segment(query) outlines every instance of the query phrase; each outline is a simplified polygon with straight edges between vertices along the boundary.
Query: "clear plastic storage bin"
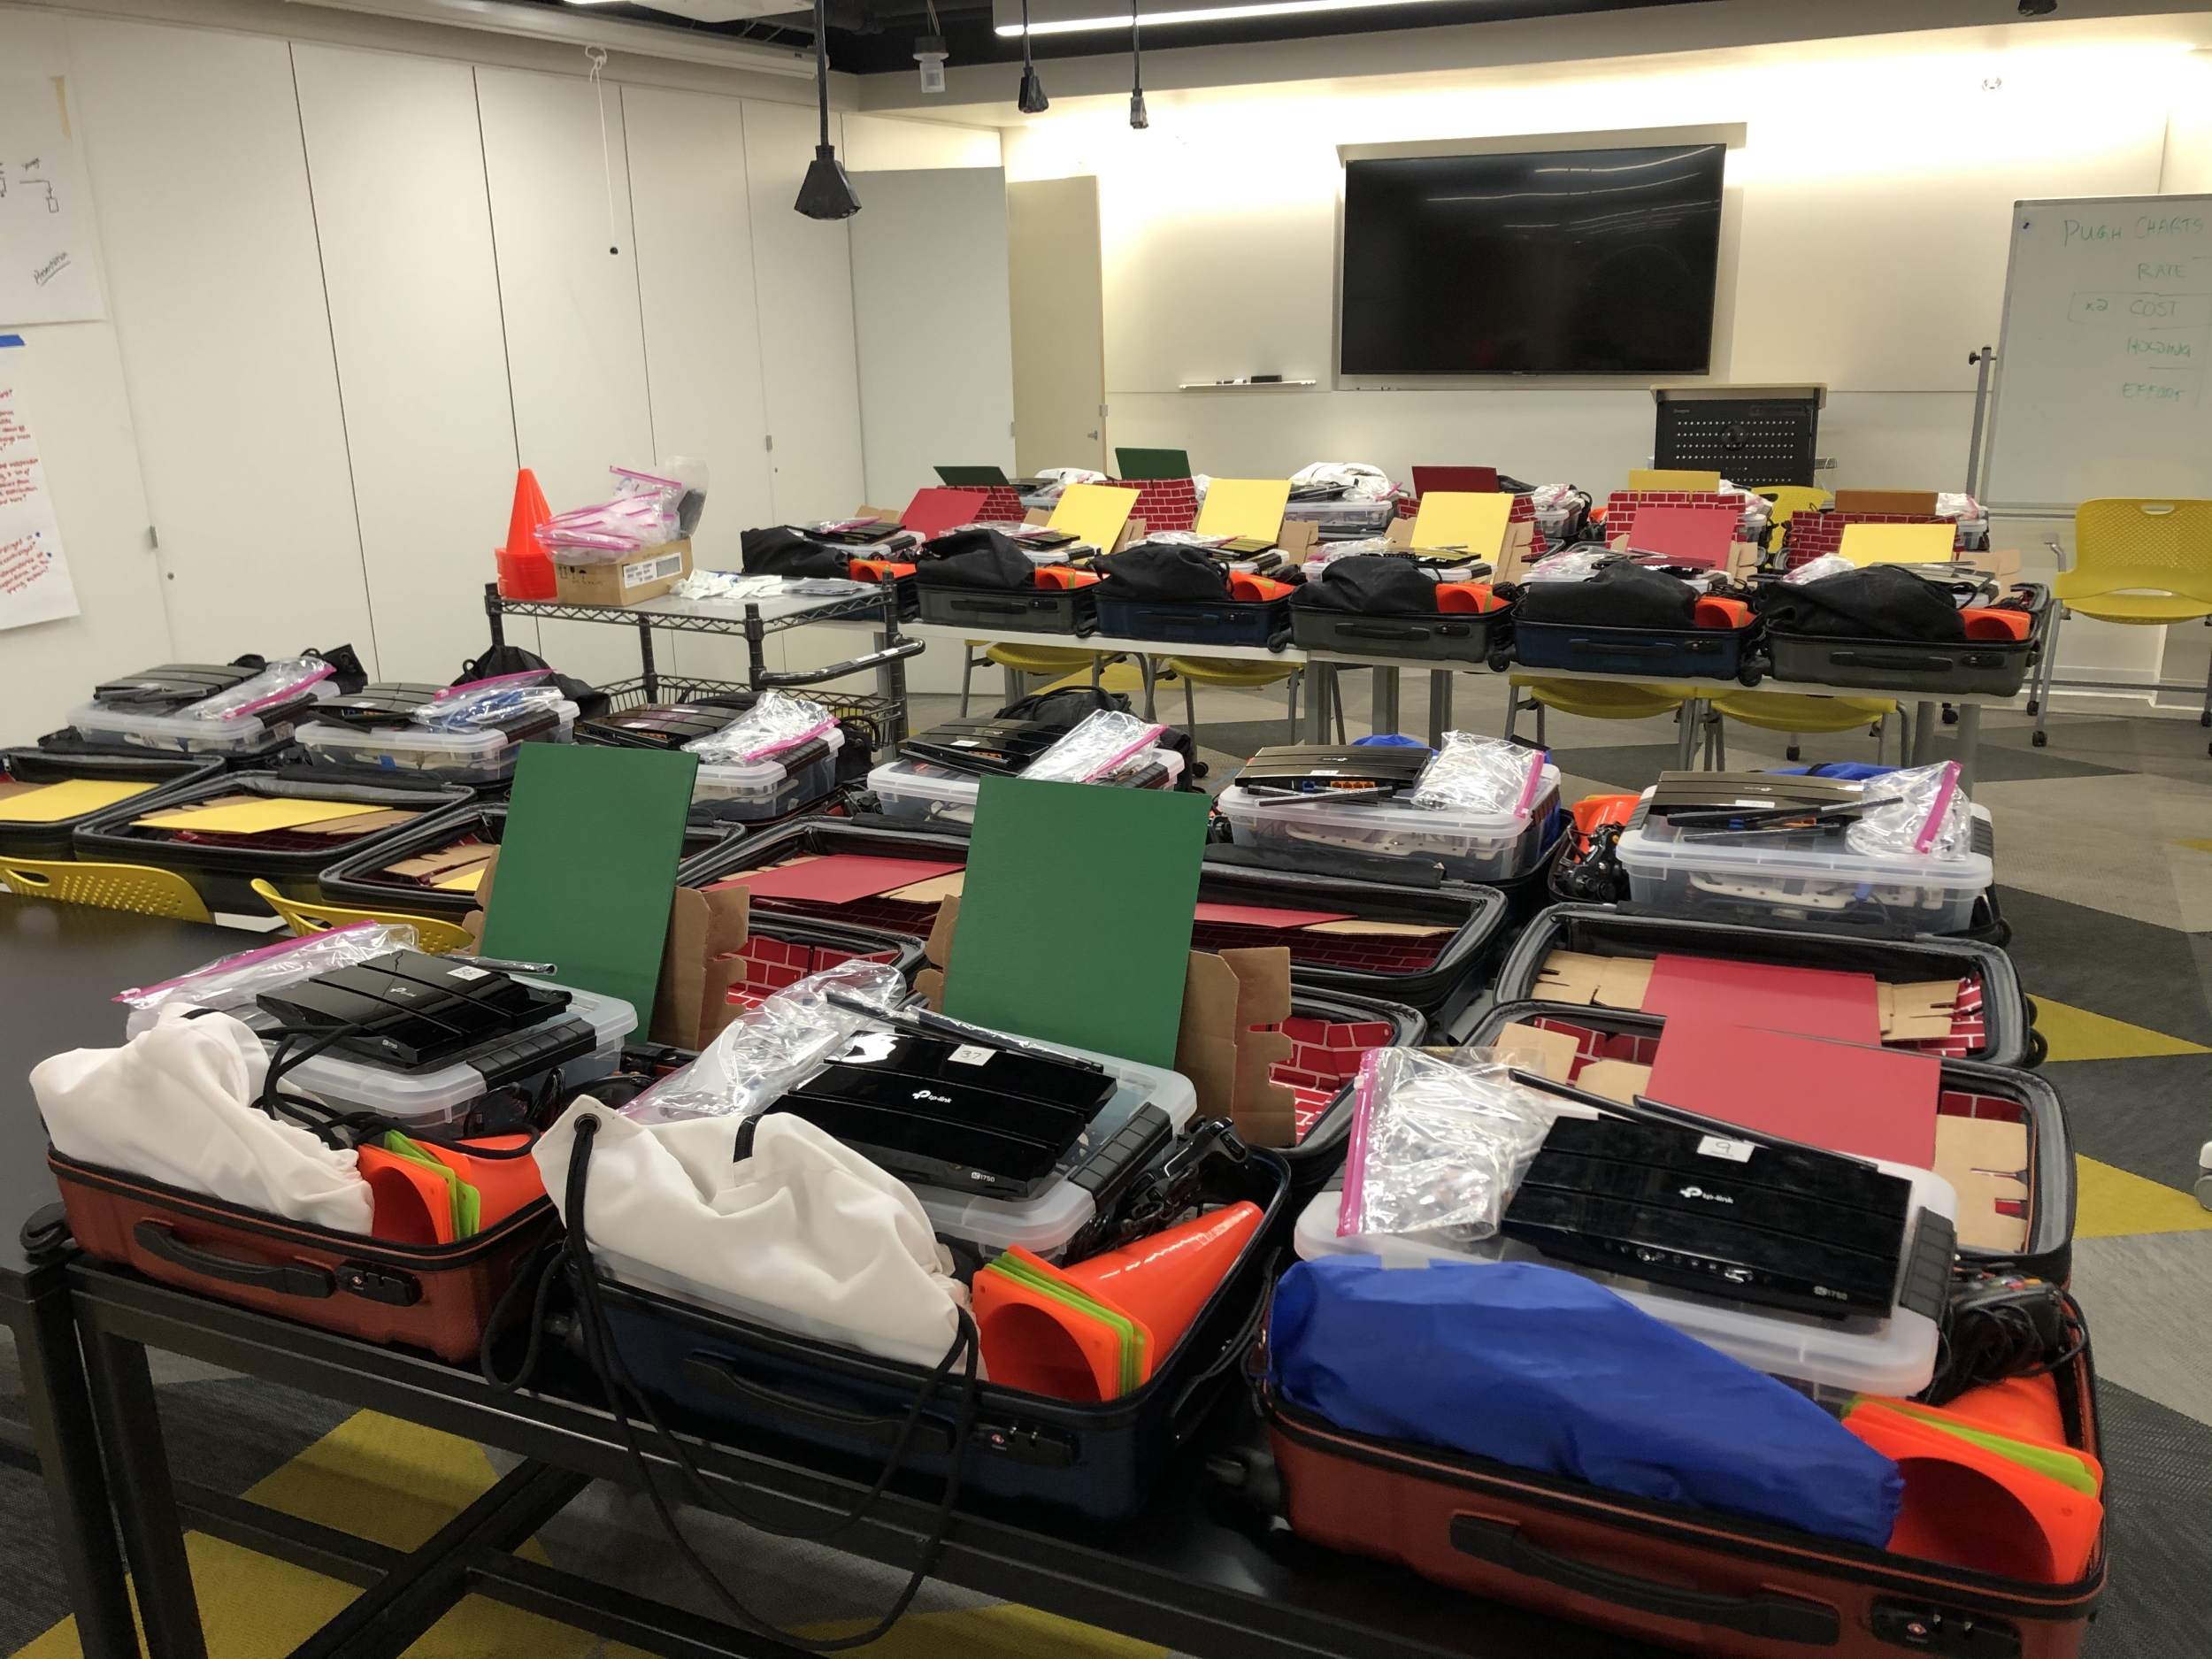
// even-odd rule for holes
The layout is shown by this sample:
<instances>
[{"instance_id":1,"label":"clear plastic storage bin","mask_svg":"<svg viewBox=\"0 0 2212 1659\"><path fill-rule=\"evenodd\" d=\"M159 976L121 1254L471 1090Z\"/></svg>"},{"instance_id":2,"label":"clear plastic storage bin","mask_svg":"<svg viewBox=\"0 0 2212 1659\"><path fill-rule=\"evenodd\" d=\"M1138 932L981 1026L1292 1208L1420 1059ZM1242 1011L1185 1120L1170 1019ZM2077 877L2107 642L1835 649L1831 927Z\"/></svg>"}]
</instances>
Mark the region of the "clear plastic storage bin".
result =
<instances>
[{"instance_id":1,"label":"clear plastic storage bin","mask_svg":"<svg viewBox=\"0 0 2212 1659\"><path fill-rule=\"evenodd\" d=\"M95 702L73 710L65 719L88 743L145 749L152 752L208 756L227 756L248 753L293 736L294 726L290 718L265 723L259 715L243 714L226 718L198 718L187 712L144 713L104 707Z\"/></svg>"},{"instance_id":2,"label":"clear plastic storage bin","mask_svg":"<svg viewBox=\"0 0 2212 1659\"><path fill-rule=\"evenodd\" d=\"M775 756L736 764L700 764L693 792L693 809L719 818L749 821L778 818L829 794L836 787L838 754L845 741L842 727L833 726L822 739L829 752L792 772Z\"/></svg>"},{"instance_id":3,"label":"clear plastic storage bin","mask_svg":"<svg viewBox=\"0 0 2212 1659\"><path fill-rule=\"evenodd\" d=\"M1294 1225L1294 1249L1304 1260L1336 1254L1366 1254L1391 1263L1531 1261L1571 1271L1610 1288L1646 1313L1759 1371L1808 1384L1891 1396L1909 1396L1925 1386L1932 1376L1939 1344L1938 1323L1927 1316L1898 1307L1886 1318L1862 1317L1834 1320L1712 1297L1546 1257L1532 1247L1501 1236L1454 1250L1391 1235L1338 1235L1341 1179L1310 1202ZM1955 1220L1958 1200L1951 1184L1932 1172L1882 1161L1878 1168L1912 1182L1911 1214L1926 1211Z\"/></svg>"},{"instance_id":4,"label":"clear plastic storage bin","mask_svg":"<svg viewBox=\"0 0 2212 1659\"><path fill-rule=\"evenodd\" d=\"M387 772L429 773L466 782L500 781L511 777L524 741L572 742L579 706L565 699L554 705L559 721L553 731L519 740L495 728L464 733L435 731L411 725L366 730L315 721L298 727L296 740L306 754L319 764L359 767Z\"/></svg>"},{"instance_id":5,"label":"clear plastic storage bin","mask_svg":"<svg viewBox=\"0 0 2212 1659\"><path fill-rule=\"evenodd\" d=\"M1448 879L1485 883L1525 874L1544 852L1543 826L1558 803L1559 772L1547 764L1536 800L1525 818L1507 811L1476 812L1449 808L1423 808L1402 799L1335 801L1328 793L1300 797L1263 795L1233 784L1220 792L1216 805L1229 821L1235 844L1263 849L1337 849L1440 864Z\"/></svg>"},{"instance_id":6,"label":"clear plastic storage bin","mask_svg":"<svg viewBox=\"0 0 2212 1659\"><path fill-rule=\"evenodd\" d=\"M307 1060L286 1073L285 1084L342 1110L372 1110L430 1129L465 1117L471 1105L494 1087L534 1088L544 1070L489 1079L477 1065L461 1062L419 1071L402 1071L329 1050ZM594 1052L560 1063L565 1101L575 1087L612 1074L618 1067L623 1042L638 1022L637 1011L626 1002L575 987L553 986L571 992L572 1002L565 1013L515 1033L518 1040L549 1030L565 1019L582 1019L591 1025L597 1040ZM528 978L526 983L552 987L552 981ZM257 1015L248 1024L263 1023Z\"/></svg>"},{"instance_id":7,"label":"clear plastic storage bin","mask_svg":"<svg viewBox=\"0 0 2212 1659\"><path fill-rule=\"evenodd\" d=\"M981 780L979 775L920 759L903 757L876 767L869 774L868 788L878 796L884 816L910 820L972 824ZM1182 771L1182 757L1171 749L1149 749L1131 764L1157 764L1166 769L1166 779L1155 787L1172 789Z\"/></svg>"},{"instance_id":8,"label":"clear plastic storage bin","mask_svg":"<svg viewBox=\"0 0 2212 1659\"><path fill-rule=\"evenodd\" d=\"M1954 856L1859 853L1841 835L1689 841L1666 822L1646 819L1621 836L1617 854L1629 875L1632 902L1678 910L1717 909L1769 913L1792 921L1873 917L1926 933L1954 933L1971 926L1975 902L1993 881L1993 861L1979 852Z\"/></svg>"}]
</instances>

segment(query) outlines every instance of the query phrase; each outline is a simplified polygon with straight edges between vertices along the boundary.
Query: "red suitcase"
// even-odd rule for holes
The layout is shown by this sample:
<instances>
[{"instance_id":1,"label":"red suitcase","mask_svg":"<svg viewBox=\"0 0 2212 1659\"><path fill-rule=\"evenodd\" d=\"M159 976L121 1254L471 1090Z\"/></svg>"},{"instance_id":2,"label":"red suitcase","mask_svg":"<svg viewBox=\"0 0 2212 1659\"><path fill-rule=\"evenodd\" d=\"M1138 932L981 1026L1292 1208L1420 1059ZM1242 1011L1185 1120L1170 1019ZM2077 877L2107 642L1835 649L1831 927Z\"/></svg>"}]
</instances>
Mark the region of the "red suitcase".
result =
<instances>
[{"instance_id":1,"label":"red suitcase","mask_svg":"<svg viewBox=\"0 0 2212 1659\"><path fill-rule=\"evenodd\" d=\"M1901 1649L1959 1659L2075 1659L2105 1580L2107 1535L2101 1533L2085 1578L2065 1586L2025 1581L1841 1542L1786 1527L1628 1495L1451 1450L1348 1432L1267 1391L1262 1396L1291 1527L1301 1538L1340 1550L1401 1563L1434 1581L1653 1643L1727 1659L1895 1659ZM2093 1370L2086 1348L2056 1374L2070 1443L2094 1455L2098 1451Z\"/></svg>"},{"instance_id":2,"label":"red suitcase","mask_svg":"<svg viewBox=\"0 0 2212 1659\"><path fill-rule=\"evenodd\" d=\"M550 1200L536 1200L472 1238L444 1245L409 1245L315 1226L75 1160L50 1148L48 1156L76 1242L91 1256L132 1268L157 1281L372 1342L423 1348L450 1362L472 1362L501 1296L519 1270L558 1225Z\"/></svg>"}]
</instances>

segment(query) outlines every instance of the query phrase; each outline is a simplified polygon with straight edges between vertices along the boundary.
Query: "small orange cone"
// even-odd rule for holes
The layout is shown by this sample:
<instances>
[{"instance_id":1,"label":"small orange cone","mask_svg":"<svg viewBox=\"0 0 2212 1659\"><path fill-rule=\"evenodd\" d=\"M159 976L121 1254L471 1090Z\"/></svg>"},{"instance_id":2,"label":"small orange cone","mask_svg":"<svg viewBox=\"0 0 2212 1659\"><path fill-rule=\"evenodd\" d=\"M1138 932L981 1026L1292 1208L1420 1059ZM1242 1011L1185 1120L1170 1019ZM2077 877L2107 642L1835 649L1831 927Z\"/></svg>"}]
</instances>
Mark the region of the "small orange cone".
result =
<instances>
[{"instance_id":1,"label":"small orange cone","mask_svg":"<svg viewBox=\"0 0 2212 1659\"><path fill-rule=\"evenodd\" d=\"M506 543L496 553L501 595L511 599L552 599L557 588L551 562L536 539L535 530L552 518L550 508L531 468L522 468L518 474Z\"/></svg>"},{"instance_id":2,"label":"small orange cone","mask_svg":"<svg viewBox=\"0 0 2212 1659\"><path fill-rule=\"evenodd\" d=\"M975 1276L972 1296L986 1365L994 1382L1071 1400L1110 1400L1143 1383L1170 1355L1235 1263L1263 1218L1258 1207L1243 1202L1063 1270L1017 1249L1020 1278L987 1267ZM1141 1350L1131 1377L1121 1334L1080 1306L1087 1300L1129 1324ZM1070 1294L1063 1297L1039 1287L1039 1279L1055 1281Z\"/></svg>"},{"instance_id":3,"label":"small orange cone","mask_svg":"<svg viewBox=\"0 0 2212 1659\"><path fill-rule=\"evenodd\" d=\"M2066 1438L2054 1377L2047 1375L2008 1379L1997 1383L1976 1386L1955 1397L1940 1409L1949 1417L1993 1432L2043 1445L2065 1448Z\"/></svg>"}]
</instances>

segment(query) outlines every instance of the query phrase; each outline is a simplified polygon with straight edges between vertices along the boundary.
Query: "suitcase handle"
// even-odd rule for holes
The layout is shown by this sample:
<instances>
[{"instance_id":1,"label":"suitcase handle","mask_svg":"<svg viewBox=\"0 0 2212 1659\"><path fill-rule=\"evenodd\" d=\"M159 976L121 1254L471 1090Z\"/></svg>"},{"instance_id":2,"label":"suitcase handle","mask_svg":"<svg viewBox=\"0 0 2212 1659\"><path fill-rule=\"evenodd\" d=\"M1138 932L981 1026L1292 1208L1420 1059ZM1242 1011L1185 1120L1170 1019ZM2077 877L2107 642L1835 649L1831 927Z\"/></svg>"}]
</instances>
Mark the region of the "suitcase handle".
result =
<instances>
[{"instance_id":1,"label":"suitcase handle","mask_svg":"<svg viewBox=\"0 0 2212 1659\"><path fill-rule=\"evenodd\" d=\"M265 1263L204 1250L184 1243L170 1227L151 1219L142 1219L134 1225L133 1235L137 1244L153 1256L184 1270L231 1283L307 1299L327 1299L334 1294L335 1282L331 1273L309 1264Z\"/></svg>"},{"instance_id":2,"label":"suitcase handle","mask_svg":"<svg viewBox=\"0 0 2212 1659\"><path fill-rule=\"evenodd\" d=\"M1393 626L1377 624L1343 623L1337 626L1336 632L1340 636L1346 637L1423 643L1431 637L1431 630L1417 626Z\"/></svg>"},{"instance_id":3,"label":"suitcase handle","mask_svg":"<svg viewBox=\"0 0 2212 1659\"><path fill-rule=\"evenodd\" d=\"M1831 664L1839 667L1859 667L1923 672L1949 672L1957 665L1951 657L1939 655L1921 657L1851 651L1839 651L1831 653Z\"/></svg>"},{"instance_id":4,"label":"suitcase handle","mask_svg":"<svg viewBox=\"0 0 2212 1659\"><path fill-rule=\"evenodd\" d=\"M1773 1597L1734 1597L1639 1578L1542 1548L1530 1541L1517 1525L1463 1513L1452 1517L1449 1540L1455 1549L1492 1564L1616 1605L1658 1616L1717 1626L1765 1640L1832 1647L1839 1641L1839 1620L1834 1609L1819 1603Z\"/></svg>"},{"instance_id":5,"label":"suitcase handle","mask_svg":"<svg viewBox=\"0 0 2212 1659\"><path fill-rule=\"evenodd\" d=\"M862 1441L887 1452L897 1440L904 1417L884 1417L842 1410L766 1386L741 1375L725 1358L695 1350L683 1361L682 1371L687 1381L737 1403L819 1430ZM917 1421L908 1446L912 1455L933 1457L949 1455L953 1447L949 1431L925 1417Z\"/></svg>"},{"instance_id":6,"label":"suitcase handle","mask_svg":"<svg viewBox=\"0 0 2212 1659\"><path fill-rule=\"evenodd\" d=\"M1715 649L1709 642L1694 641L1664 641L1648 643L1602 641L1582 637L1570 639L1570 648L1579 651L1619 656L1643 657L1669 657L1679 651L1700 652Z\"/></svg>"},{"instance_id":7,"label":"suitcase handle","mask_svg":"<svg viewBox=\"0 0 2212 1659\"><path fill-rule=\"evenodd\" d=\"M949 609L954 611L995 615L1025 615L1032 607L1023 602L989 601L969 599L956 599L949 602Z\"/></svg>"}]
</instances>

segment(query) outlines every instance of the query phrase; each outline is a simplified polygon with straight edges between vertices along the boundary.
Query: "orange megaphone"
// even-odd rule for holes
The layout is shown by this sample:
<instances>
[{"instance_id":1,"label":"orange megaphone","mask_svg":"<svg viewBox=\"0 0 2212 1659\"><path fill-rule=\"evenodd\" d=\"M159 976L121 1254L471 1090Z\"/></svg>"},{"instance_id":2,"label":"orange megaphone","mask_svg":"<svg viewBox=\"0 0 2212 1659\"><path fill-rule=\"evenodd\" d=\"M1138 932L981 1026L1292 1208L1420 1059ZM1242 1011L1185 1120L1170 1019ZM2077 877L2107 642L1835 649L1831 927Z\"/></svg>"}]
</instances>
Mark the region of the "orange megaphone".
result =
<instances>
[{"instance_id":1,"label":"orange megaphone","mask_svg":"<svg viewBox=\"0 0 2212 1659\"><path fill-rule=\"evenodd\" d=\"M2022 641L2029 637L2032 619L2026 611L1996 607L1970 607L1961 612L1967 639L1972 640Z\"/></svg>"},{"instance_id":2,"label":"orange megaphone","mask_svg":"<svg viewBox=\"0 0 2212 1659\"><path fill-rule=\"evenodd\" d=\"M1478 581L1438 583L1434 593L1440 612L1453 613L1484 612L1499 607L1502 603L1495 598L1489 584Z\"/></svg>"},{"instance_id":3,"label":"orange megaphone","mask_svg":"<svg viewBox=\"0 0 2212 1659\"><path fill-rule=\"evenodd\" d=\"M1234 601L1263 603L1285 597L1293 591L1292 585L1250 573L1232 572L1229 580L1230 596Z\"/></svg>"},{"instance_id":4,"label":"orange megaphone","mask_svg":"<svg viewBox=\"0 0 2212 1659\"><path fill-rule=\"evenodd\" d=\"M1880 1403L1863 1400L1852 1408L1844 1425L1867 1444L1897 1462L1905 1484L1904 1499L1887 1548L1893 1552L2035 1582L2065 1584L2079 1579L2095 1552L2105 1513L2101 1501L2036 1471Z\"/></svg>"},{"instance_id":5,"label":"orange megaphone","mask_svg":"<svg viewBox=\"0 0 2212 1659\"><path fill-rule=\"evenodd\" d=\"M1737 629L1747 626L1750 620L1749 607L1741 601L1720 597L1707 596L1697 599L1694 616L1696 626L1701 628Z\"/></svg>"},{"instance_id":6,"label":"orange megaphone","mask_svg":"<svg viewBox=\"0 0 2212 1659\"><path fill-rule=\"evenodd\" d=\"M1041 566L1034 572L1035 585L1041 588L1055 588L1065 590L1071 590L1102 582L1102 577L1096 572L1079 570L1070 566Z\"/></svg>"},{"instance_id":7,"label":"orange megaphone","mask_svg":"<svg viewBox=\"0 0 2212 1659\"><path fill-rule=\"evenodd\" d=\"M1017 1247L975 1275L972 1297L985 1364L994 1383L1067 1400L1106 1401L1142 1385L1166 1359L1235 1263L1263 1218L1258 1207L1240 1202L1066 1269L1054 1267Z\"/></svg>"}]
</instances>

